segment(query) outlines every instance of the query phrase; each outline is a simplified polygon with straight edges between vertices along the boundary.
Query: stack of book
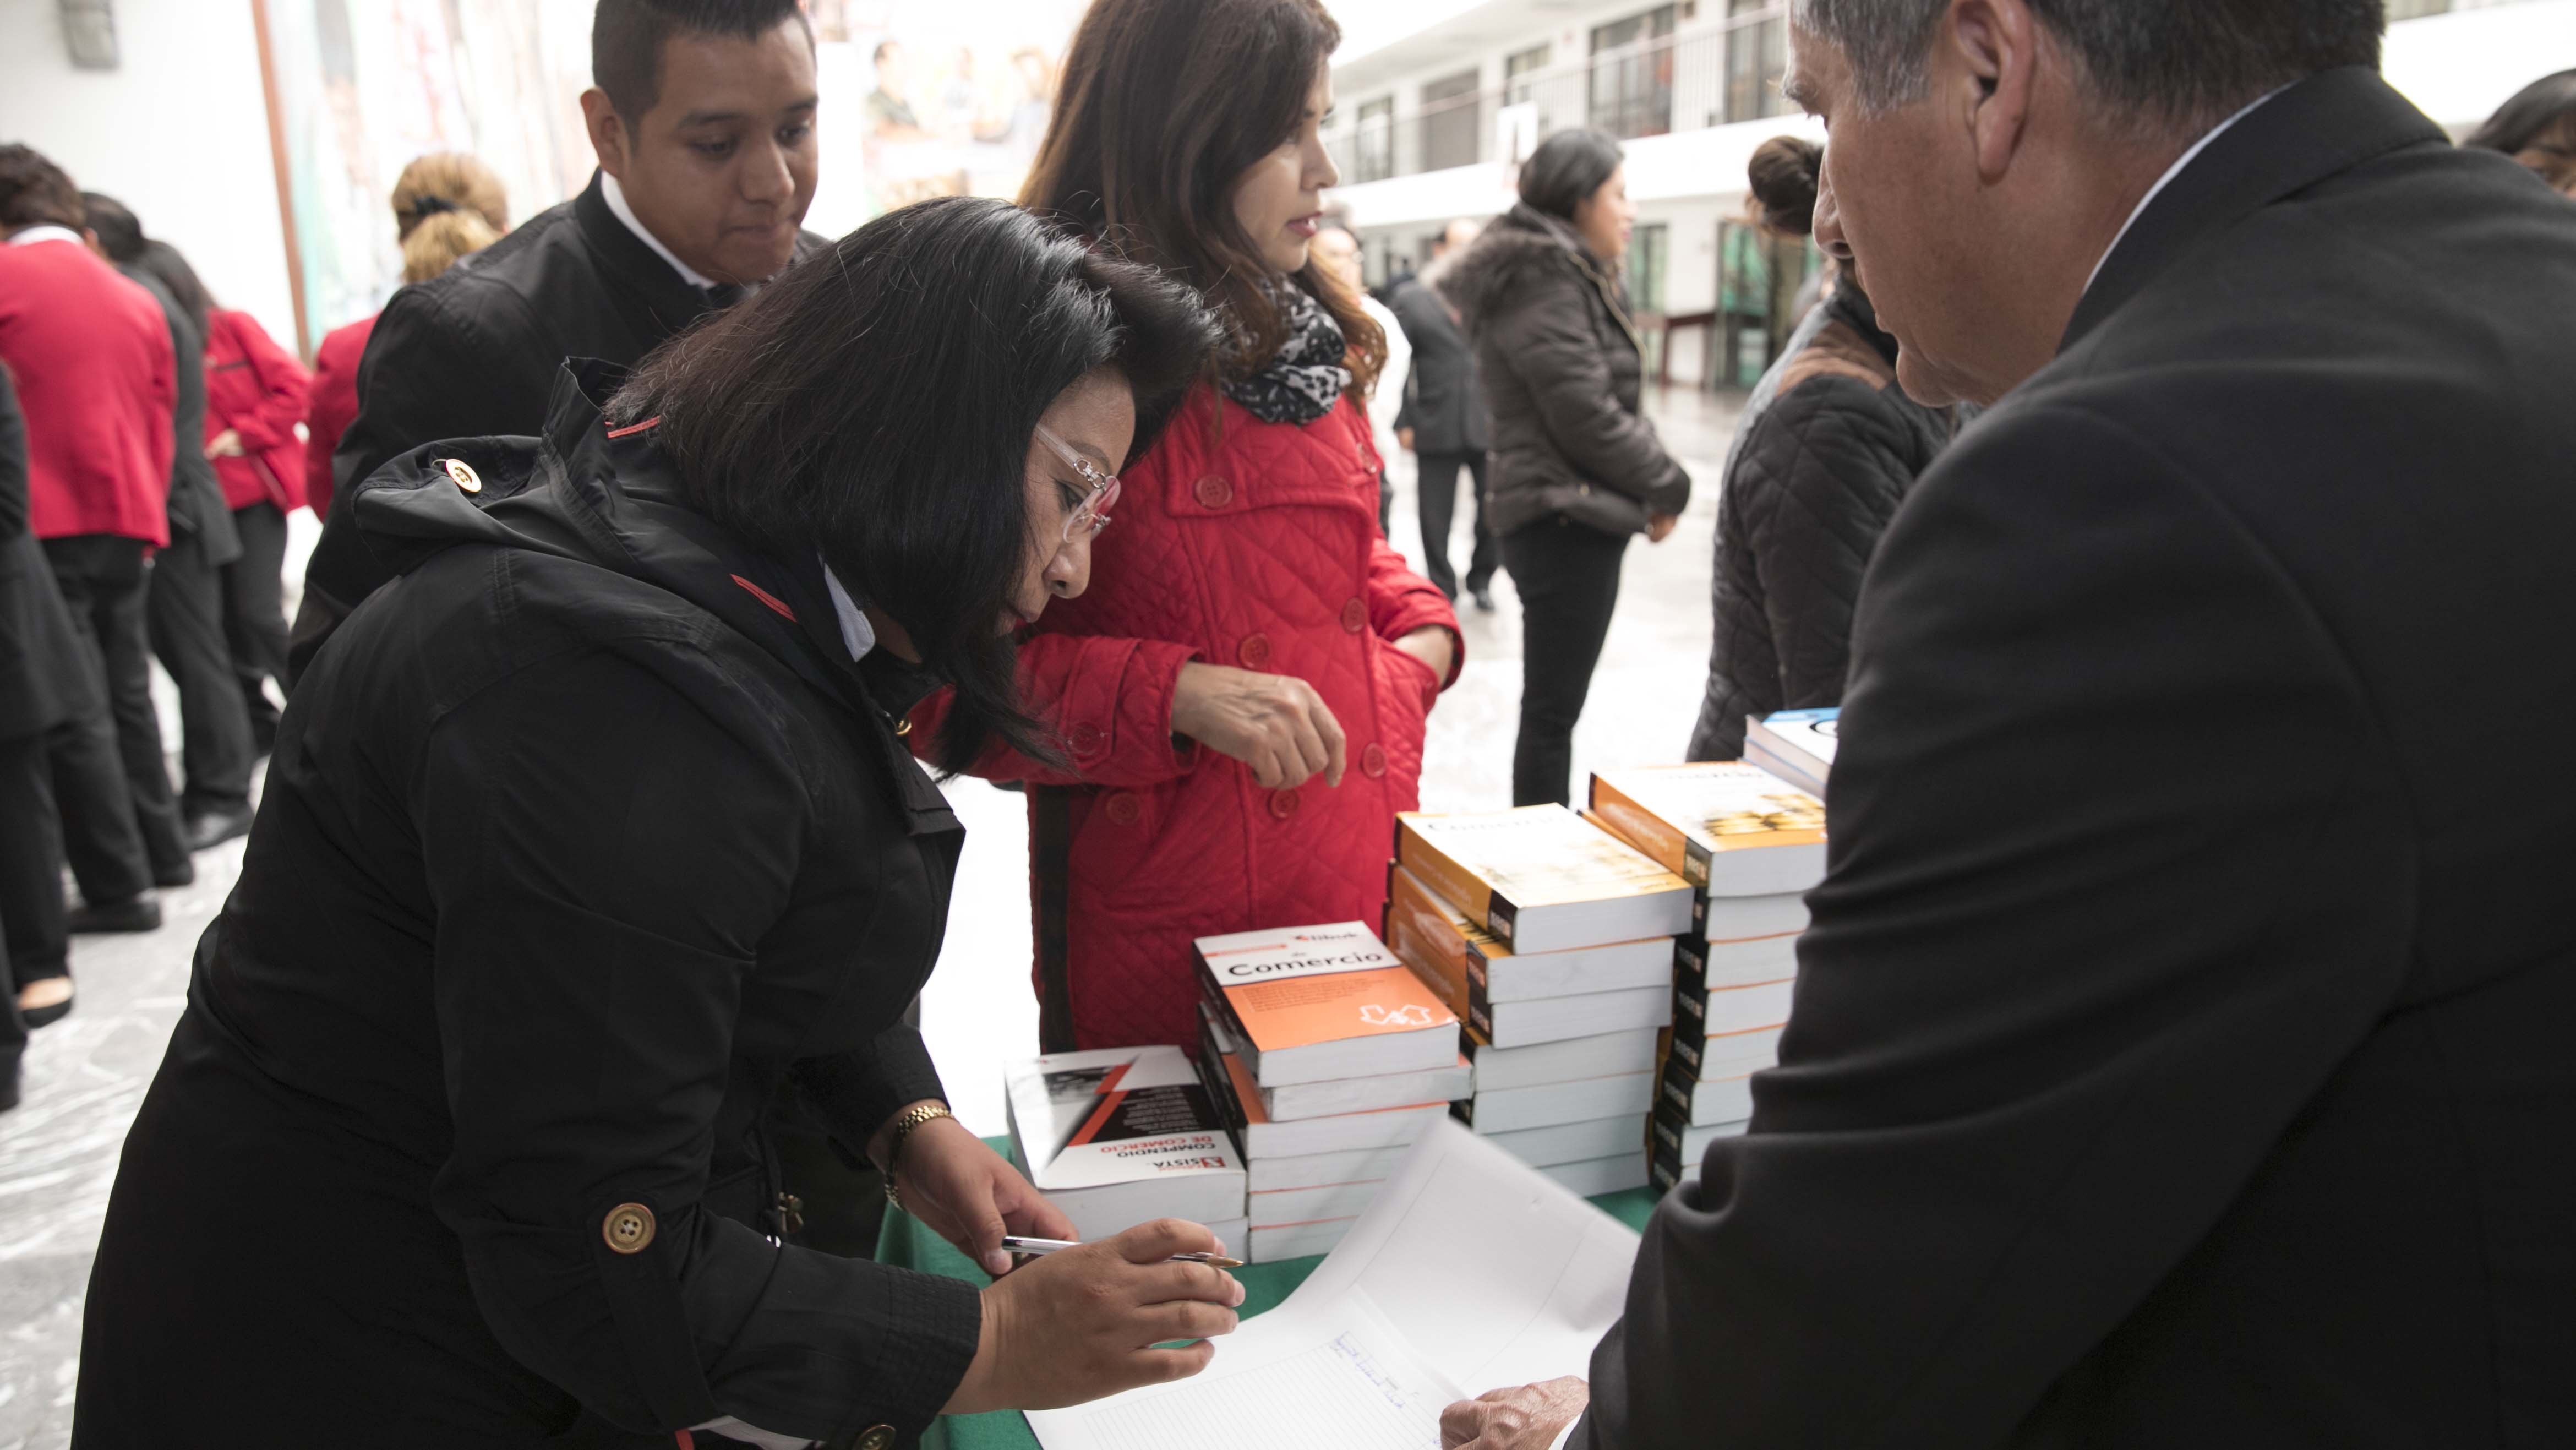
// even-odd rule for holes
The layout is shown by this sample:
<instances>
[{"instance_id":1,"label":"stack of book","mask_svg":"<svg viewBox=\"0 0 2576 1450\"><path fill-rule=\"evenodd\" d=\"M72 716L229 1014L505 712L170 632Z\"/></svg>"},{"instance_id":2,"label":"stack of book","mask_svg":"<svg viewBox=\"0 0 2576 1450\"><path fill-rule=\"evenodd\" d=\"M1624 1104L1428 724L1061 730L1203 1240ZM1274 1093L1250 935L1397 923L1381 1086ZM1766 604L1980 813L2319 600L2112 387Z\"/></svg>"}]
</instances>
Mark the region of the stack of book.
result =
<instances>
[{"instance_id":1,"label":"stack of book","mask_svg":"<svg viewBox=\"0 0 2576 1450\"><path fill-rule=\"evenodd\" d=\"M1469 1127L1580 1194L1592 1195L1641 1186L1647 1181L1647 1116L1655 1099L1658 1033L1671 1022L1674 938L1688 928L1692 892L1680 878L1562 806L1544 806L1481 814L1401 816L1388 907L1389 944L1463 1017L1475 1068L1474 1093L1452 1109Z\"/></svg>"},{"instance_id":2,"label":"stack of book","mask_svg":"<svg viewBox=\"0 0 2576 1450\"><path fill-rule=\"evenodd\" d=\"M1752 1114L1750 1076L1776 1063L1780 1037L1789 1016L1797 971L1796 942L1808 922L1803 894L1823 879L1825 863L1824 812L1820 799L1746 762L1724 762L1596 773L1591 786L1591 809L1603 825L1688 882L1694 893L1691 930L1674 946L1672 1030L1658 1085L1650 1170L1655 1184L1665 1188L1697 1176L1700 1158L1713 1139L1743 1132Z\"/></svg>"},{"instance_id":3,"label":"stack of book","mask_svg":"<svg viewBox=\"0 0 2576 1450\"><path fill-rule=\"evenodd\" d=\"M1744 761L1823 799L1838 737L1838 708L1774 712L1771 716L1748 720Z\"/></svg>"},{"instance_id":4,"label":"stack of book","mask_svg":"<svg viewBox=\"0 0 2576 1450\"><path fill-rule=\"evenodd\" d=\"M1205 1224L1230 1246L1245 1242L1246 1170L1214 1101L1179 1047L1150 1046L1049 1054L1021 1064L1006 1074L1006 1102L1013 1159L1032 1183L1072 1220L1081 1239L1106 1238L1139 1223L1168 1216Z\"/></svg>"},{"instance_id":5,"label":"stack of book","mask_svg":"<svg viewBox=\"0 0 2576 1450\"><path fill-rule=\"evenodd\" d=\"M1201 938L1193 946L1202 997L1201 1072L1247 1166L1245 1258L1258 1263L1327 1252L1366 1208L1408 1146L1470 1089L1471 1067L1460 1051L1456 1016L1359 921Z\"/></svg>"}]
</instances>

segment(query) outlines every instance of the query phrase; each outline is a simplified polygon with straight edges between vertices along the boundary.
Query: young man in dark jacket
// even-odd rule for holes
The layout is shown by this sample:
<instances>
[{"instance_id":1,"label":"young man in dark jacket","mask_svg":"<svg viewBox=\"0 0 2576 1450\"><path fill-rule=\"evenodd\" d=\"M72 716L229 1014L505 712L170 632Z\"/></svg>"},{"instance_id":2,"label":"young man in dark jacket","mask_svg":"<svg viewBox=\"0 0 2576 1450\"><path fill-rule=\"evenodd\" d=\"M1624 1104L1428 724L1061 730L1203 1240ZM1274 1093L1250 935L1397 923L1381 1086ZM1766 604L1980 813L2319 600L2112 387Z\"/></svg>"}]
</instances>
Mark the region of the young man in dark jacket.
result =
<instances>
[{"instance_id":1,"label":"young man in dark jacket","mask_svg":"<svg viewBox=\"0 0 2576 1450\"><path fill-rule=\"evenodd\" d=\"M330 518L307 569L304 599L294 626L290 664L299 674L341 620L390 576L346 516L354 485L403 451L440 438L540 433L552 384L567 356L630 364L708 312L729 306L822 240L799 230L817 183L816 88L811 32L796 0L745 0L719 30L691 28L706 10L663 0L599 0L592 37L594 86L580 98L600 167L579 197L534 216L467 266L398 292L378 319L359 369L360 410L334 457L335 494Z\"/></svg>"},{"instance_id":2,"label":"young man in dark jacket","mask_svg":"<svg viewBox=\"0 0 2576 1450\"><path fill-rule=\"evenodd\" d=\"M1453 221L1441 236L1430 268L1420 275L1406 273L1391 284L1388 301L1413 351L1401 409L1395 421L1399 444L1416 453L1418 508L1426 576L1454 601L1461 582L1448 557L1460 471L1468 473L1474 495L1475 539L1464 585L1480 609L1494 609L1489 584L1499 565L1498 544L1486 520L1485 494L1491 420L1476 373L1473 350L1451 306L1434 290L1438 273L1473 242L1480 229L1472 220Z\"/></svg>"}]
</instances>

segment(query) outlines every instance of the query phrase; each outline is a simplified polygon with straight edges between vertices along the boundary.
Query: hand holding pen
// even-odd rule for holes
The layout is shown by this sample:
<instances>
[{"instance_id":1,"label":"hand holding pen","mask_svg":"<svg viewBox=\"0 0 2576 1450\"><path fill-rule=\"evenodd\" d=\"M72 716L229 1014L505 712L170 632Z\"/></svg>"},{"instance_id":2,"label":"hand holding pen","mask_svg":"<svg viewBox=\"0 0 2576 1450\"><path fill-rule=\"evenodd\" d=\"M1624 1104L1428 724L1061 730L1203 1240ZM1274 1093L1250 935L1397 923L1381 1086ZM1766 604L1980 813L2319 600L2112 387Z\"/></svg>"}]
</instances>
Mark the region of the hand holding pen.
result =
<instances>
[{"instance_id":1,"label":"hand holding pen","mask_svg":"<svg viewBox=\"0 0 2576 1450\"><path fill-rule=\"evenodd\" d=\"M977 1352L944 1413L1062 1407L1141 1385L1184 1379L1202 1370L1214 1353L1210 1338L1233 1331L1245 1291L1222 1267L1224 1245L1204 1226L1166 1218L1138 1226L1108 1239L1047 1249L981 1291L982 1315Z\"/></svg>"}]
</instances>

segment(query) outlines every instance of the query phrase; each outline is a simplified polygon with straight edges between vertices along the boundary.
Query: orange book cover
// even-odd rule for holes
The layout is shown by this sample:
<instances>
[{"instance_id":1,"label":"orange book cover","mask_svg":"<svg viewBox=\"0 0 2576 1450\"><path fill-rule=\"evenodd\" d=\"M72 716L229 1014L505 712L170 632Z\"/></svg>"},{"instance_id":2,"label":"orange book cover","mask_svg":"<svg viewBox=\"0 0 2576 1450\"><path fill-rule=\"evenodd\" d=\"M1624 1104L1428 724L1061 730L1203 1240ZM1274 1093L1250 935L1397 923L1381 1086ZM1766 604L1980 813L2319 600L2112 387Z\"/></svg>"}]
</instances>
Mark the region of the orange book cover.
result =
<instances>
[{"instance_id":1,"label":"orange book cover","mask_svg":"<svg viewBox=\"0 0 2576 1450\"><path fill-rule=\"evenodd\" d=\"M1716 861L1735 853L1787 847L1820 848L1826 838L1824 806L1816 798L1754 766L1737 761L1626 769L1593 775L1590 806L1618 835L1696 888L1709 887Z\"/></svg>"},{"instance_id":2,"label":"orange book cover","mask_svg":"<svg viewBox=\"0 0 2576 1450\"><path fill-rule=\"evenodd\" d=\"M1256 1050L1264 1054L1330 1042L1457 1027L1453 1011L1361 922L1337 924L1240 933L1199 939L1194 945L1201 973L1231 1022Z\"/></svg>"}]
</instances>

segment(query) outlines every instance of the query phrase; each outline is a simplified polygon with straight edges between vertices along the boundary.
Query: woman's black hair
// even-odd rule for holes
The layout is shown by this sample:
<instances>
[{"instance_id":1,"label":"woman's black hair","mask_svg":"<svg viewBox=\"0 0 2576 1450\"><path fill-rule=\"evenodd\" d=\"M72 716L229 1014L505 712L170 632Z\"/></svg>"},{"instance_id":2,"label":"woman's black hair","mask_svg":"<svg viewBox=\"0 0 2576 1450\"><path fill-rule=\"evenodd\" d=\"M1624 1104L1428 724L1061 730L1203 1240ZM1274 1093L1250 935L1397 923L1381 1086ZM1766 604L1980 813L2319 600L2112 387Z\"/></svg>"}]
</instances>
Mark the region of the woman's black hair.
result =
<instances>
[{"instance_id":1,"label":"woman's black hair","mask_svg":"<svg viewBox=\"0 0 2576 1450\"><path fill-rule=\"evenodd\" d=\"M1062 392L1099 367L1117 370L1135 398L1138 425L1130 459L1145 452L1221 339L1217 325L1194 291L1145 266L1118 260L1006 201L946 197L881 216L648 356L608 407L615 422L661 417L654 438L706 513L781 558L816 549L849 588L896 620L955 696L933 756L943 771L965 771L994 735L1038 759L1062 759L1062 748L1020 708L1012 640L996 632L1037 546L1024 494L1028 451L1037 421Z\"/></svg>"},{"instance_id":2,"label":"woman's black hair","mask_svg":"<svg viewBox=\"0 0 2576 1450\"><path fill-rule=\"evenodd\" d=\"M1578 206L1596 192L1623 163L1623 153L1617 141L1601 130L1585 128L1557 132L1542 142L1522 165L1517 190L1522 202L1538 212L1571 222Z\"/></svg>"},{"instance_id":3,"label":"woman's black hair","mask_svg":"<svg viewBox=\"0 0 2576 1450\"><path fill-rule=\"evenodd\" d=\"M157 239L148 239L144 244L138 265L162 284L193 324L201 341L207 339L210 316L214 303L210 294L183 255L173 246Z\"/></svg>"},{"instance_id":4,"label":"woman's black hair","mask_svg":"<svg viewBox=\"0 0 2576 1450\"><path fill-rule=\"evenodd\" d=\"M2553 142L2563 146L2576 139L2576 68L2552 74L2530 84L2510 99L2463 142L2464 146L2517 154L2538 144Z\"/></svg>"},{"instance_id":5,"label":"woman's black hair","mask_svg":"<svg viewBox=\"0 0 2576 1450\"><path fill-rule=\"evenodd\" d=\"M1815 208L1820 194L1822 147L1810 139L1782 135L1761 143L1748 163L1749 196L1756 219L1768 230L1786 236L1807 236L1813 232Z\"/></svg>"}]
</instances>

